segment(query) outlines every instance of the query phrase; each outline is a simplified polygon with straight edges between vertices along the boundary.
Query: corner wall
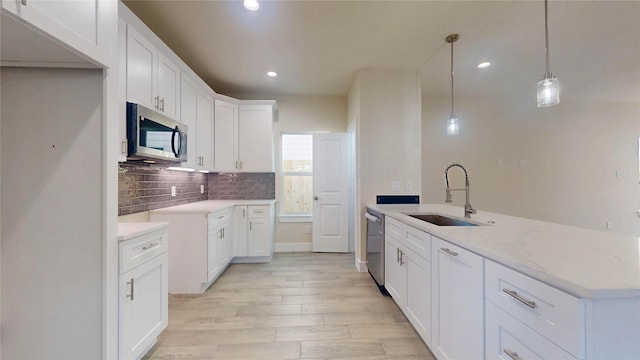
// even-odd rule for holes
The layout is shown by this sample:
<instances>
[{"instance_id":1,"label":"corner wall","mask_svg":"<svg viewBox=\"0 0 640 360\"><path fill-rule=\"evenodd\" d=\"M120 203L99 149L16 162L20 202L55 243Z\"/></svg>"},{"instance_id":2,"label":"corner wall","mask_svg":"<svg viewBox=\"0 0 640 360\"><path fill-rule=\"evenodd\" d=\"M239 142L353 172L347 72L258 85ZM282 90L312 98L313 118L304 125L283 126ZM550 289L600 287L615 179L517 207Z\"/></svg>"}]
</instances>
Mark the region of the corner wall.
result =
<instances>
[{"instance_id":1,"label":"corner wall","mask_svg":"<svg viewBox=\"0 0 640 360\"><path fill-rule=\"evenodd\" d=\"M367 204L374 204L377 194L421 194L422 181L421 126L421 85L418 71L396 70L364 70L359 73L349 95L349 119L356 119L356 155L358 171L358 199L359 203L357 219L360 236L356 240L356 261L360 270L364 270L363 265L366 260L366 222L362 221ZM398 181L401 186L399 190L392 190L392 182ZM407 184L411 186L411 190L407 190Z\"/></svg>"},{"instance_id":2,"label":"corner wall","mask_svg":"<svg viewBox=\"0 0 640 360\"><path fill-rule=\"evenodd\" d=\"M445 122L449 115L449 99L424 97L423 102L423 202L444 203L444 170L450 162L460 162L468 169L471 186L471 203L477 209L606 231L606 223L610 221L614 227L611 231L640 237L640 219L637 213L640 203L638 136L640 138L640 103L584 102L563 102L551 108L537 108L534 101L521 102L490 98L456 98L456 113L461 120L461 132L459 136L446 137ZM449 173L452 186L463 185L460 174ZM464 202L464 193L453 193L454 204L462 206ZM624 178L616 178L617 169L625 172Z\"/></svg>"}]
</instances>

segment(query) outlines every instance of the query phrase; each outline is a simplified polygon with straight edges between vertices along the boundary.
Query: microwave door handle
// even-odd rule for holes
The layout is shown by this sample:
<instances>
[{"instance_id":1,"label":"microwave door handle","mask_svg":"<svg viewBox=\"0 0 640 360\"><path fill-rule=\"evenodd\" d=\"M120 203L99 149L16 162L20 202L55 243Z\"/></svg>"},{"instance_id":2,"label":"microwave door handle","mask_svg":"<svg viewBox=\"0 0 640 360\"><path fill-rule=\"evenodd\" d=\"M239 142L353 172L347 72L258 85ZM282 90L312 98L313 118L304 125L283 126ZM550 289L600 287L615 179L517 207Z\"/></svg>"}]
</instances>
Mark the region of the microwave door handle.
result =
<instances>
[{"instance_id":1,"label":"microwave door handle","mask_svg":"<svg viewBox=\"0 0 640 360\"><path fill-rule=\"evenodd\" d=\"M182 136L179 130L178 126L176 126L173 131L172 136L171 142L172 150L176 158L178 158L180 154L182 146ZM176 152L175 142L176 134L178 134L179 144L177 151Z\"/></svg>"}]
</instances>

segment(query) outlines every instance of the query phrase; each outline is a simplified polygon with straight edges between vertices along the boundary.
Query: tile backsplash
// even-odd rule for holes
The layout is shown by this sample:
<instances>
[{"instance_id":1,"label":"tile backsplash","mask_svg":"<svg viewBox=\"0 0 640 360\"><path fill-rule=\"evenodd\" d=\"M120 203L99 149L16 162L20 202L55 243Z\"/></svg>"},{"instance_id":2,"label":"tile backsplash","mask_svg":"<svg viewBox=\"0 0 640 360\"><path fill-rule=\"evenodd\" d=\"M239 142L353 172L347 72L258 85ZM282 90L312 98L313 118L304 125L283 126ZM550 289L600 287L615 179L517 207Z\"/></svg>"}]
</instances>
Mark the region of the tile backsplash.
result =
<instances>
[{"instance_id":1,"label":"tile backsplash","mask_svg":"<svg viewBox=\"0 0 640 360\"><path fill-rule=\"evenodd\" d=\"M211 173L209 176L209 199L214 200L237 199L275 199L275 173Z\"/></svg>"},{"instance_id":2,"label":"tile backsplash","mask_svg":"<svg viewBox=\"0 0 640 360\"><path fill-rule=\"evenodd\" d=\"M123 174L119 174L118 188L118 215L125 215L160 208L184 204L208 199L208 188L207 173L174 171L161 168L139 165L121 164L121 168L128 170ZM171 196L171 186L176 186L176 197ZM200 193L200 185L205 185L204 193Z\"/></svg>"},{"instance_id":3,"label":"tile backsplash","mask_svg":"<svg viewBox=\"0 0 640 360\"><path fill-rule=\"evenodd\" d=\"M119 215L126 215L134 213L210 199L220 200L225 199L275 199L275 173L226 173L222 174L214 173L207 174L196 172L186 172L176 171L142 165L128 164L119 164L127 172L119 175L118 187L119 204L118 211ZM176 197L171 197L171 186L176 186ZM204 194L200 193L200 185L204 185Z\"/></svg>"}]
</instances>

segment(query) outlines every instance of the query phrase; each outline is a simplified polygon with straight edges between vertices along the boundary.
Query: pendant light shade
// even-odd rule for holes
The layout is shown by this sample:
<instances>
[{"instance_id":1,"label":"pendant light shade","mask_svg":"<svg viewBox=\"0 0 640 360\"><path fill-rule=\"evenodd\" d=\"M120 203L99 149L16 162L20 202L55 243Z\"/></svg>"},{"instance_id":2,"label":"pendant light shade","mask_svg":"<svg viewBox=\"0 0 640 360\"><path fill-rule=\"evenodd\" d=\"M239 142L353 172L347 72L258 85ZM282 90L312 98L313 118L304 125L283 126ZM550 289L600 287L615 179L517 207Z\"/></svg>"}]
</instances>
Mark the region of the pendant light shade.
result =
<instances>
[{"instance_id":1,"label":"pendant light shade","mask_svg":"<svg viewBox=\"0 0 640 360\"><path fill-rule=\"evenodd\" d=\"M459 120L454 114L454 82L453 59L453 43L457 41L460 35L457 34L451 34L445 38L446 42L451 44L451 98L451 114L447 122L447 136L458 135L460 130Z\"/></svg>"},{"instance_id":2,"label":"pendant light shade","mask_svg":"<svg viewBox=\"0 0 640 360\"><path fill-rule=\"evenodd\" d=\"M560 100L559 97L559 80L553 76L549 69L549 51L548 28L548 0L544 0L545 8L545 46L546 68L546 72L541 80L537 84L537 107L546 107L558 104Z\"/></svg>"}]
</instances>

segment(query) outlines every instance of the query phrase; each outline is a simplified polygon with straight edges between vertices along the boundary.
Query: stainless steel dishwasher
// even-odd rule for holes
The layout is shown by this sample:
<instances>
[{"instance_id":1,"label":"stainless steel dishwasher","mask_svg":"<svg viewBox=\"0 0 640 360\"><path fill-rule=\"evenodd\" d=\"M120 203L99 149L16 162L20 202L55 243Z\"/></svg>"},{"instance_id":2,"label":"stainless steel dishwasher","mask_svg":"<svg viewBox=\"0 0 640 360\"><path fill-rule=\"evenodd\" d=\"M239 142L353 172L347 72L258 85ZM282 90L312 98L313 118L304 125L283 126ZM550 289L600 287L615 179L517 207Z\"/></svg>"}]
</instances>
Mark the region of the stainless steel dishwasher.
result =
<instances>
[{"instance_id":1,"label":"stainless steel dishwasher","mask_svg":"<svg viewBox=\"0 0 640 360\"><path fill-rule=\"evenodd\" d=\"M384 215L378 211L368 207L365 216L367 223L367 240L366 244L367 252L367 266L370 274L376 283L382 293L387 294L385 287L384 289L385 279L385 266ZM419 195L378 195L376 198L376 204L419 204Z\"/></svg>"}]
</instances>

